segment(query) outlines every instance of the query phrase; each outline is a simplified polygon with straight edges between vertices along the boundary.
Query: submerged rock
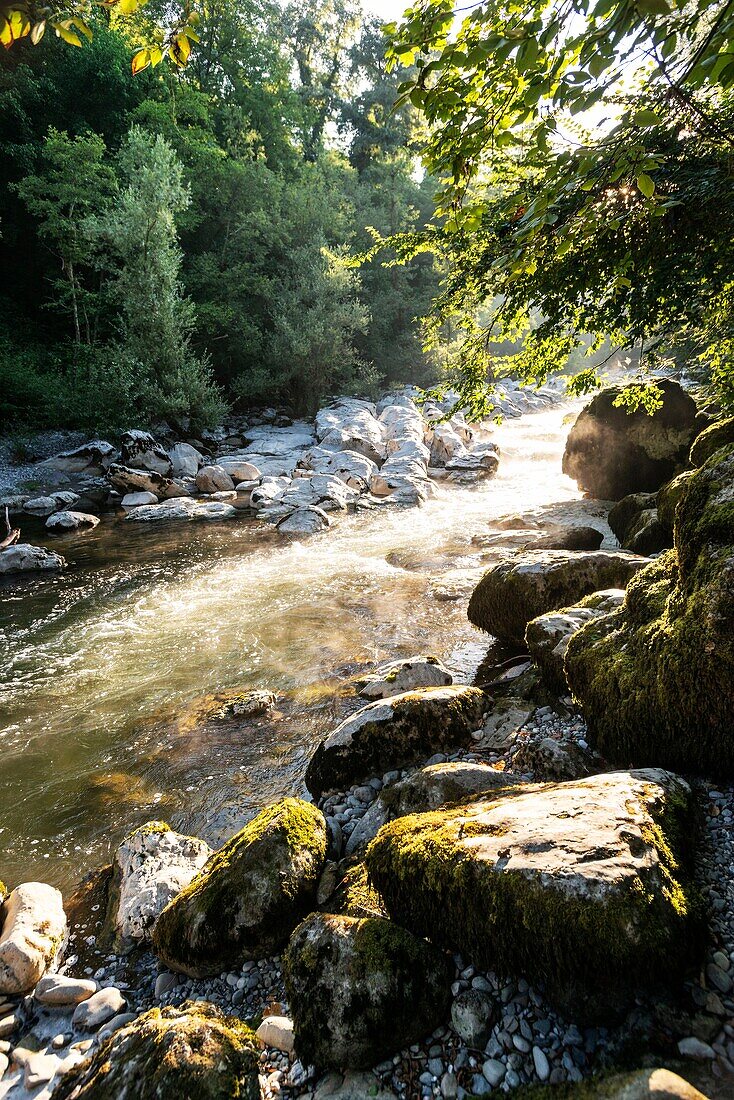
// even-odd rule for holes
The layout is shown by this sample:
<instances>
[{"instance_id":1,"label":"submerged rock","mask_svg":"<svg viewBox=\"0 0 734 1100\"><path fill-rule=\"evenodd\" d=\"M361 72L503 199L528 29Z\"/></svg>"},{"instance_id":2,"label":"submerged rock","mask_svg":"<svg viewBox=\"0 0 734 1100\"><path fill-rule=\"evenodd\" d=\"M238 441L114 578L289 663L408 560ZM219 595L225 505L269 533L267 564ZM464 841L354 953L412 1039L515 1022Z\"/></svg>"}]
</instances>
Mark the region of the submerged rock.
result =
<instances>
[{"instance_id":1,"label":"submerged rock","mask_svg":"<svg viewBox=\"0 0 734 1100\"><path fill-rule=\"evenodd\" d=\"M565 655L572 635L588 622L619 608L624 600L624 589L608 589L593 593L572 606L537 617L528 623L525 634L527 648L535 664L540 668L544 681L550 689L559 695L566 695L568 691L564 668Z\"/></svg>"},{"instance_id":2,"label":"submerged rock","mask_svg":"<svg viewBox=\"0 0 734 1100\"><path fill-rule=\"evenodd\" d=\"M453 963L444 953L384 918L357 919L344 916L313 913L294 931L285 958L286 987L294 1024L296 1052L303 1063L326 1068L366 1068L428 1034L443 1021L449 1005Z\"/></svg>"},{"instance_id":3,"label":"submerged rock","mask_svg":"<svg viewBox=\"0 0 734 1100\"><path fill-rule=\"evenodd\" d=\"M324 817L314 805L288 797L261 812L214 855L201 873L163 910L154 928L153 943L157 954L169 968L197 977L217 974L245 959L262 957L276 952L313 902L326 853L327 835Z\"/></svg>"},{"instance_id":4,"label":"submerged rock","mask_svg":"<svg viewBox=\"0 0 734 1100\"><path fill-rule=\"evenodd\" d=\"M617 500L631 493L655 491L685 465L691 444L700 425L695 401L677 382L665 379L658 383L663 393L662 407L651 416L643 409L630 413L625 406L615 406L623 387L614 386L603 390L580 413L569 434L563 458L563 472L574 479L582 490L599 499Z\"/></svg>"},{"instance_id":5,"label":"submerged rock","mask_svg":"<svg viewBox=\"0 0 734 1100\"><path fill-rule=\"evenodd\" d=\"M617 551L546 551L528 550L502 561L487 572L473 592L468 609L470 622L498 638L523 647L527 623L548 612L570 606L591 593L608 588L624 588L635 573L647 564L647 559Z\"/></svg>"},{"instance_id":6,"label":"submerged rock","mask_svg":"<svg viewBox=\"0 0 734 1100\"><path fill-rule=\"evenodd\" d=\"M199 1001L186 1003L179 1008L153 1008L122 1028L93 1051L89 1059L60 1078L54 1092L55 1100L120 1100L124 1097L147 1100L259 1100L261 1094L258 1077L258 1046L254 1033L238 1018L226 1016L212 1005Z\"/></svg>"},{"instance_id":7,"label":"submerged rock","mask_svg":"<svg viewBox=\"0 0 734 1100\"><path fill-rule=\"evenodd\" d=\"M24 543L18 543L0 551L0 575L39 571L52 571L64 569L67 563L63 557L55 552L42 547Z\"/></svg>"},{"instance_id":8,"label":"submerged rock","mask_svg":"<svg viewBox=\"0 0 734 1100\"><path fill-rule=\"evenodd\" d=\"M566 657L566 675L570 688L582 705L592 741L611 762L658 765L716 776L734 776L734 464L733 445L715 455L687 481L675 514L675 547L639 573L629 586L622 608L587 625L571 639Z\"/></svg>"},{"instance_id":9,"label":"submerged rock","mask_svg":"<svg viewBox=\"0 0 734 1100\"><path fill-rule=\"evenodd\" d=\"M51 966L65 940L67 925L60 892L49 885L37 882L29 882L20 885L10 892L0 908L0 994L18 995L30 992Z\"/></svg>"},{"instance_id":10,"label":"submerged rock","mask_svg":"<svg viewBox=\"0 0 734 1100\"><path fill-rule=\"evenodd\" d=\"M367 851L366 864L391 916L412 931L458 951L477 965L545 982L549 995L580 1019L602 1018L626 1005L638 987L651 988L676 981L690 961L695 932L685 867L685 844L689 836L691 790L683 780L663 770L603 774L568 783L511 788L460 808L406 817L383 827Z\"/></svg>"},{"instance_id":11,"label":"submerged rock","mask_svg":"<svg viewBox=\"0 0 734 1100\"><path fill-rule=\"evenodd\" d=\"M453 684L453 677L438 658L430 656L419 656L390 662L378 667L370 677L357 681L359 688L359 694L368 699L376 699L385 698L422 687L445 686Z\"/></svg>"},{"instance_id":12,"label":"submerged rock","mask_svg":"<svg viewBox=\"0 0 734 1100\"><path fill-rule=\"evenodd\" d=\"M90 514L69 510L63 510L55 513L48 518L45 525L47 529L54 531L77 530L77 529L86 528L94 529L100 522L96 516Z\"/></svg>"},{"instance_id":13,"label":"submerged rock","mask_svg":"<svg viewBox=\"0 0 734 1100\"><path fill-rule=\"evenodd\" d=\"M480 725L486 697L479 689L462 686L448 686L404 693L386 700L372 703L345 720L320 744L309 762L306 774L306 787L317 797L329 789L344 789L357 780L428 757L436 752L471 742L471 732Z\"/></svg>"},{"instance_id":14,"label":"submerged rock","mask_svg":"<svg viewBox=\"0 0 734 1100\"><path fill-rule=\"evenodd\" d=\"M166 823L151 821L134 830L120 843L113 860L113 875L110 890L110 916L117 947L123 949L149 942L153 925L163 909L201 870L212 853L208 845L200 839L175 832Z\"/></svg>"}]
</instances>

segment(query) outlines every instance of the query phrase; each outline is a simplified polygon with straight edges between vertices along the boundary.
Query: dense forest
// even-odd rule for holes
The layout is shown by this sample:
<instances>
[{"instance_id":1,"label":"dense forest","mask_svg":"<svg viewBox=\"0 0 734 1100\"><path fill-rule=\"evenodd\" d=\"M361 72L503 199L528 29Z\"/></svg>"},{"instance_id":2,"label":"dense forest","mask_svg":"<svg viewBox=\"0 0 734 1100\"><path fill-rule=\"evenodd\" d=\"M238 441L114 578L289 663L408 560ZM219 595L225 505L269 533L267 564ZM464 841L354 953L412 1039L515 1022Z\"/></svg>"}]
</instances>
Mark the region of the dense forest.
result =
<instances>
[{"instance_id":1,"label":"dense forest","mask_svg":"<svg viewBox=\"0 0 734 1100\"><path fill-rule=\"evenodd\" d=\"M26 38L0 57L0 288L5 322L0 330L0 419L7 425L103 428L139 421L213 423L225 408L282 402L295 412L312 411L326 394L435 379L438 353L424 351L418 318L426 313L439 285L439 264L429 251L402 265L389 265L390 254L358 263L379 236L421 230L433 213L434 183L418 166L419 116L414 106L393 107L405 68L387 69L383 28L350 3L236 4L221 0L207 8L196 34L200 41L184 69L164 65L133 76L129 57L146 30L139 19L97 17L93 38L79 49L49 34L36 47Z\"/></svg>"}]
</instances>

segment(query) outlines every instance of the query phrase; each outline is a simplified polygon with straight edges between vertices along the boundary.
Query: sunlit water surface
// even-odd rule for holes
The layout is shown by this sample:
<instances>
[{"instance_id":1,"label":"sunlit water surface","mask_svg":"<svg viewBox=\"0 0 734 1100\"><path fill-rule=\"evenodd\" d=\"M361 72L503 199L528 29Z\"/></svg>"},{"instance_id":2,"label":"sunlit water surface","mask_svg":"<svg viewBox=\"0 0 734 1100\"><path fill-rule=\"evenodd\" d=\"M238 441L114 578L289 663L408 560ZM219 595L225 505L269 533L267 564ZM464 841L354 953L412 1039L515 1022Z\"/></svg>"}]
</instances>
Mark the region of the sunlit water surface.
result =
<instances>
[{"instance_id":1,"label":"sunlit water surface","mask_svg":"<svg viewBox=\"0 0 734 1100\"><path fill-rule=\"evenodd\" d=\"M467 593L488 562L471 537L492 531L492 518L578 497L575 485L560 473L569 405L507 422L496 431L503 455L497 478L472 491L446 486L422 509L380 511L344 516L329 532L305 542L286 544L261 525L247 519L216 525L135 525L110 517L93 532L56 542L69 562L68 572L58 577L22 579L0 589L0 873L10 883L37 877L67 888L104 859L127 828L153 815L217 842L252 812L280 795L301 791L306 761L316 742L352 704L338 694L350 675L372 662L423 651L440 655L463 680L470 680L490 641L466 622ZM206 694L253 686L285 693L287 704L275 722L212 725L190 718Z\"/></svg>"}]
</instances>

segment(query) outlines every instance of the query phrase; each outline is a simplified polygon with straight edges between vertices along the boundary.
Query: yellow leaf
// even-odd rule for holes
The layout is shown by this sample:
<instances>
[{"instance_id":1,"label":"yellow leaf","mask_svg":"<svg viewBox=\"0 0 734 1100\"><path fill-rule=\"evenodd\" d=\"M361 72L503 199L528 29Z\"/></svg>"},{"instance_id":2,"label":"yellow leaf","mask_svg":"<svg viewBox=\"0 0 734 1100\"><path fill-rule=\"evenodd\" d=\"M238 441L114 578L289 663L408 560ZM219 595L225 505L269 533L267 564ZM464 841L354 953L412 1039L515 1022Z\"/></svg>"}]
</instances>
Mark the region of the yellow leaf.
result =
<instances>
[{"instance_id":1,"label":"yellow leaf","mask_svg":"<svg viewBox=\"0 0 734 1100\"><path fill-rule=\"evenodd\" d=\"M57 36L61 37L67 43L81 48L81 39L66 25L58 24L55 29Z\"/></svg>"},{"instance_id":2,"label":"yellow leaf","mask_svg":"<svg viewBox=\"0 0 734 1100\"><path fill-rule=\"evenodd\" d=\"M149 49L142 49L135 54L132 59L132 72L134 76L148 67L151 63L151 53Z\"/></svg>"},{"instance_id":3,"label":"yellow leaf","mask_svg":"<svg viewBox=\"0 0 734 1100\"><path fill-rule=\"evenodd\" d=\"M163 55L163 51L158 47L151 47L149 53L150 51L150 63L152 67L156 66L161 62Z\"/></svg>"},{"instance_id":4,"label":"yellow leaf","mask_svg":"<svg viewBox=\"0 0 734 1100\"><path fill-rule=\"evenodd\" d=\"M87 39L91 41L93 36L92 31L82 19L78 17L72 17L71 22Z\"/></svg>"},{"instance_id":5,"label":"yellow leaf","mask_svg":"<svg viewBox=\"0 0 734 1100\"><path fill-rule=\"evenodd\" d=\"M116 7L121 13L126 15L133 14L137 9L139 5L137 0L118 0Z\"/></svg>"},{"instance_id":6,"label":"yellow leaf","mask_svg":"<svg viewBox=\"0 0 734 1100\"><path fill-rule=\"evenodd\" d=\"M39 43L45 32L46 26L46 20L41 20L33 26L30 35L31 41L35 46Z\"/></svg>"},{"instance_id":7,"label":"yellow leaf","mask_svg":"<svg viewBox=\"0 0 734 1100\"><path fill-rule=\"evenodd\" d=\"M180 33L174 38L170 48L171 57L176 64L180 67L184 67L188 59L191 48L190 42L184 33Z\"/></svg>"},{"instance_id":8,"label":"yellow leaf","mask_svg":"<svg viewBox=\"0 0 734 1100\"><path fill-rule=\"evenodd\" d=\"M5 48L9 48L12 44L13 40L12 32L9 24L7 20L4 16L0 15L0 42Z\"/></svg>"},{"instance_id":9,"label":"yellow leaf","mask_svg":"<svg viewBox=\"0 0 734 1100\"><path fill-rule=\"evenodd\" d=\"M183 32L189 40L196 43L200 43L200 39L197 33L188 25Z\"/></svg>"}]
</instances>

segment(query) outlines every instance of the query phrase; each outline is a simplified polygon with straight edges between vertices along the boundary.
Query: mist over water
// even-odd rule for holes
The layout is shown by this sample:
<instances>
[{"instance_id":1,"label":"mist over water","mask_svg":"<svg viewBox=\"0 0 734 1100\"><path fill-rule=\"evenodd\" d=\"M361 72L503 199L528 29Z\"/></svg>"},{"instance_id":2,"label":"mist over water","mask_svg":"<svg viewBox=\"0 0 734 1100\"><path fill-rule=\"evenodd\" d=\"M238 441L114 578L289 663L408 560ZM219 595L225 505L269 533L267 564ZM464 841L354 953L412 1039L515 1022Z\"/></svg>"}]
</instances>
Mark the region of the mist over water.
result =
<instances>
[{"instance_id":1,"label":"mist over water","mask_svg":"<svg viewBox=\"0 0 734 1100\"><path fill-rule=\"evenodd\" d=\"M37 878L68 888L101 862L128 827L154 816L216 842L245 817L276 797L300 790L309 751L341 715L346 701L337 694L347 677L372 662L429 651L446 660L460 679L469 680L490 642L466 622L467 593L489 563L471 537L491 532L493 518L578 498L576 486L560 472L570 405L505 422L495 433L503 454L497 478L474 490L439 485L438 497L419 509L364 512L339 518L332 530L303 543L287 543L251 519L216 525L167 525L166 529L105 519L95 531L56 544L71 564L62 577L28 579L0 588L0 868L7 883ZM197 701L207 694L257 686L288 694L277 722L220 727L195 720Z\"/></svg>"}]
</instances>

